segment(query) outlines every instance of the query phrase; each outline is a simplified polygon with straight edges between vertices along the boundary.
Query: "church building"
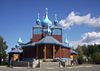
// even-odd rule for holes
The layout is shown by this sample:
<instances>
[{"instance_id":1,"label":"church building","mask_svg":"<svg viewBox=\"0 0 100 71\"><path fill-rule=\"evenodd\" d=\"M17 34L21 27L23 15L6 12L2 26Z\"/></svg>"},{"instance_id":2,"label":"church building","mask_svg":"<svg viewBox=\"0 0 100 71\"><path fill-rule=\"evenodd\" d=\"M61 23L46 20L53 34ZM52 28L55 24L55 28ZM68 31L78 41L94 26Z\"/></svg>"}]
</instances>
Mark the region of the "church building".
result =
<instances>
[{"instance_id":1,"label":"church building","mask_svg":"<svg viewBox=\"0 0 100 71\"><path fill-rule=\"evenodd\" d=\"M33 26L32 31L32 40L28 43L24 44L20 43L19 47L12 49L10 53L9 51L9 58L11 59L12 56L16 59L20 61L31 61L33 59L40 59L44 61L47 60L52 59L50 60L57 59L70 59L71 53L71 48L67 45L69 44L64 43L63 40L63 35L65 34L62 34L62 30L63 31L61 26L59 26L59 23L55 15L55 19L54 22L51 21L48 16L48 11L46 8L45 18L44 16L43 20L40 20L39 16L38 14L38 18L37 18L35 26Z\"/></svg>"}]
</instances>

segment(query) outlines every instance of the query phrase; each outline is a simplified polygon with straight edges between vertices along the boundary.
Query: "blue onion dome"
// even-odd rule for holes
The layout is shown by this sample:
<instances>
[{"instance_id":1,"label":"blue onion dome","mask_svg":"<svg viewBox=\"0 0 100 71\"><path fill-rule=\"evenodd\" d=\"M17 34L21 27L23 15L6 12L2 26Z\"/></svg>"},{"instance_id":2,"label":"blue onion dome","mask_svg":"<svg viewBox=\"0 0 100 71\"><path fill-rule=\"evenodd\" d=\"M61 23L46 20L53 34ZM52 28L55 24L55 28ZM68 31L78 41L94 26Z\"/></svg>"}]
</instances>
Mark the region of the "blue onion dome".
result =
<instances>
[{"instance_id":1,"label":"blue onion dome","mask_svg":"<svg viewBox=\"0 0 100 71\"><path fill-rule=\"evenodd\" d=\"M39 25L40 25L40 21L41 22L39 18L39 12L38 14L38 19L36 20L36 24Z\"/></svg>"},{"instance_id":2,"label":"blue onion dome","mask_svg":"<svg viewBox=\"0 0 100 71\"><path fill-rule=\"evenodd\" d=\"M54 20L54 25L56 26L58 24L58 20Z\"/></svg>"},{"instance_id":3,"label":"blue onion dome","mask_svg":"<svg viewBox=\"0 0 100 71\"><path fill-rule=\"evenodd\" d=\"M55 16L54 25L57 26L58 22L56 15L57 17L56 13Z\"/></svg>"},{"instance_id":4,"label":"blue onion dome","mask_svg":"<svg viewBox=\"0 0 100 71\"><path fill-rule=\"evenodd\" d=\"M42 26L45 27L50 26L48 27L52 26L52 23L50 19L49 21L47 9L46 7L46 15L42 22L41 23Z\"/></svg>"},{"instance_id":5,"label":"blue onion dome","mask_svg":"<svg viewBox=\"0 0 100 71\"><path fill-rule=\"evenodd\" d=\"M40 21L41 23L40 19L37 19L36 22L37 25L40 25Z\"/></svg>"},{"instance_id":6,"label":"blue onion dome","mask_svg":"<svg viewBox=\"0 0 100 71\"><path fill-rule=\"evenodd\" d=\"M48 26L52 26L52 22L49 20L47 16L46 17L42 22L41 24L43 27Z\"/></svg>"}]
</instances>

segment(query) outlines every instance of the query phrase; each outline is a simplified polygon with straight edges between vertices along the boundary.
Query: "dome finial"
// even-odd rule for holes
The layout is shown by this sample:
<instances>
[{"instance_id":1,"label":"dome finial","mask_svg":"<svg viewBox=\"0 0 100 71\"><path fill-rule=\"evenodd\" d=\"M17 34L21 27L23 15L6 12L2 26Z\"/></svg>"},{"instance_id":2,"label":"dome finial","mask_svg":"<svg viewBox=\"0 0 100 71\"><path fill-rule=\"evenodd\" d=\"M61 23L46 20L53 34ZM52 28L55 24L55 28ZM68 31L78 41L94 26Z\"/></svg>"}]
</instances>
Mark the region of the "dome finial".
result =
<instances>
[{"instance_id":1,"label":"dome finial","mask_svg":"<svg viewBox=\"0 0 100 71\"><path fill-rule=\"evenodd\" d=\"M48 15L48 8L46 8L46 15Z\"/></svg>"},{"instance_id":2,"label":"dome finial","mask_svg":"<svg viewBox=\"0 0 100 71\"><path fill-rule=\"evenodd\" d=\"M46 18L48 18L48 8L46 8Z\"/></svg>"},{"instance_id":3,"label":"dome finial","mask_svg":"<svg viewBox=\"0 0 100 71\"><path fill-rule=\"evenodd\" d=\"M58 22L57 18L57 14L55 14L55 16L54 25L57 26Z\"/></svg>"},{"instance_id":4,"label":"dome finial","mask_svg":"<svg viewBox=\"0 0 100 71\"><path fill-rule=\"evenodd\" d=\"M40 13L38 13L38 16L36 22L38 26L40 23L40 18L39 20L40 16L39 18Z\"/></svg>"},{"instance_id":5,"label":"dome finial","mask_svg":"<svg viewBox=\"0 0 100 71\"><path fill-rule=\"evenodd\" d=\"M57 14L55 14L55 20L57 20Z\"/></svg>"}]
</instances>

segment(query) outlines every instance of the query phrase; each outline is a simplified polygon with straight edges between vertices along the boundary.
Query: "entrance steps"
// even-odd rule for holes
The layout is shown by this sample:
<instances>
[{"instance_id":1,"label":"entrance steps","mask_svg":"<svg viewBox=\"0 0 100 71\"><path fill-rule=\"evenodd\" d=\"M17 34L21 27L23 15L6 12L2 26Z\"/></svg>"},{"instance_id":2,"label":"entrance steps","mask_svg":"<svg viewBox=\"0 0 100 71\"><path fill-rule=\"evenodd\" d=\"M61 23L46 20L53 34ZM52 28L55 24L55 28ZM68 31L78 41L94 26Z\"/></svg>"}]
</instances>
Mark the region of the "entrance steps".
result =
<instances>
[{"instance_id":1,"label":"entrance steps","mask_svg":"<svg viewBox=\"0 0 100 71\"><path fill-rule=\"evenodd\" d=\"M40 66L42 68L59 68L59 62L42 62Z\"/></svg>"},{"instance_id":2,"label":"entrance steps","mask_svg":"<svg viewBox=\"0 0 100 71\"><path fill-rule=\"evenodd\" d=\"M32 67L32 63L31 62L19 61L17 62L13 62L13 67Z\"/></svg>"}]
</instances>

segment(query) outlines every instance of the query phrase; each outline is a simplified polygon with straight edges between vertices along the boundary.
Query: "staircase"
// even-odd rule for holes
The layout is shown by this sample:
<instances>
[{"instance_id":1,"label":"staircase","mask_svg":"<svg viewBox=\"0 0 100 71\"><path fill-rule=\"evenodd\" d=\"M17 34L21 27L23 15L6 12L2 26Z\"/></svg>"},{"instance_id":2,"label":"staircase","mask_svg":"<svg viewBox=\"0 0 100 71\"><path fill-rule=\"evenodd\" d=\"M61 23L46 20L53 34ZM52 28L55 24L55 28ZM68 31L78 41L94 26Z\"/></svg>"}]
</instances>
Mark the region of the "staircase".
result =
<instances>
[{"instance_id":1,"label":"staircase","mask_svg":"<svg viewBox=\"0 0 100 71\"><path fill-rule=\"evenodd\" d=\"M40 66L39 60L35 60L32 62L20 61L13 62L13 67L22 67L35 68L39 68Z\"/></svg>"},{"instance_id":2,"label":"staircase","mask_svg":"<svg viewBox=\"0 0 100 71\"><path fill-rule=\"evenodd\" d=\"M59 62L42 62L41 64L41 68L59 68Z\"/></svg>"},{"instance_id":3,"label":"staircase","mask_svg":"<svg viewBox=\"0 0 100 71\"><path fill-rule=\"evenodd\" d=\"M16 67L32 67L32 62L29 62L19 61L17 62L13 62L13 66Z\"/></svg>"}]
</instances>

